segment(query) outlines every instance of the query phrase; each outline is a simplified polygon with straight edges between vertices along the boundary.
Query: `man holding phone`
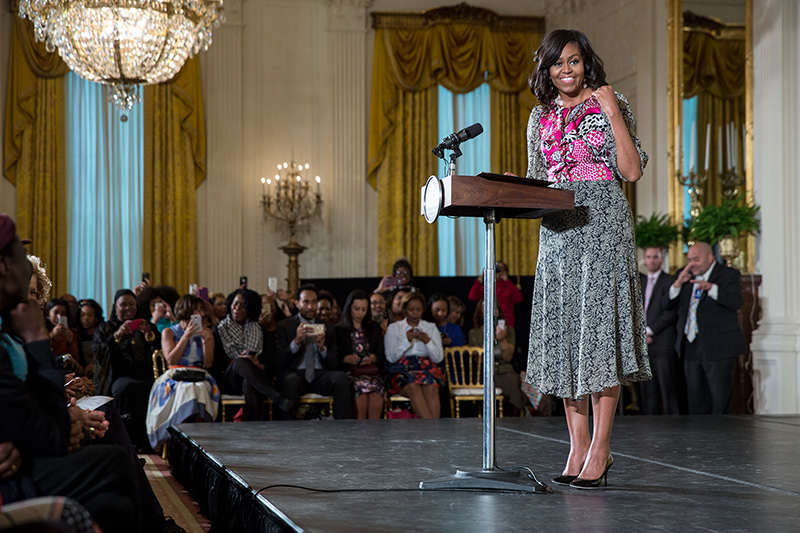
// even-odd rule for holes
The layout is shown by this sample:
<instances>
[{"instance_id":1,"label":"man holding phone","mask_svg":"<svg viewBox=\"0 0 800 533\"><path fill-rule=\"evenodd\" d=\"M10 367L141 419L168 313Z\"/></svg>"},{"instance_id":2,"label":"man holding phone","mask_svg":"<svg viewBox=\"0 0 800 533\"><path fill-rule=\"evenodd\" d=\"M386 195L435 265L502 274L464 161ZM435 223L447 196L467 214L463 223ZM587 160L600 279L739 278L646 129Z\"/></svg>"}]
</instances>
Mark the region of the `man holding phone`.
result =
<instances>
[{"instance_id":1,"label":"man holding phone","mask_svg":"<svg viewBox=\"0 0 800 533\"><path fill-rule=\"evenodd\" d=\"M318 292L314 284L301 285L297 292L298 314L278 323L276 333L278 381L281 393L297 405L301 395L310 392L334 397L334 417L339 419L352 417L352 406L351 387L347 374L338 370L338 352L333 326L321 323L315 318L318 300Z\"/></svg>"}]
</instances>

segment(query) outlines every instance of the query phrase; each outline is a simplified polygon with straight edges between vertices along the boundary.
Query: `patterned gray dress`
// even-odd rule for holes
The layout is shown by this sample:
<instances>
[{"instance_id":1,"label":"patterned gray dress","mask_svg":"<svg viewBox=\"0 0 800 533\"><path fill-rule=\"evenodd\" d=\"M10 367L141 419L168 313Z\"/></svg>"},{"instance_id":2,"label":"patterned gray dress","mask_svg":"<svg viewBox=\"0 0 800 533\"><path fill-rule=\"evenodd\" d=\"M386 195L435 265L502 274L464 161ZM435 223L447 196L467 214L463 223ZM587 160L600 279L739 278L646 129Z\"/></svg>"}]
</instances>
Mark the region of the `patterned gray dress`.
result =
<instances>
[{"instance_id":1,"label":"patterned gray dress","mask_svg":"<svg viewBox=\"0 0 800 533\"><path fill-rule=\"evenodd\" d=\"M535 280L526 381L538 387L542 393L575 399L621 384L650 379L643 309L635 251L633 220L629 205L622 191L612 128L594 96L571 108L539 106L533 109L528 126L529 178L546 179L554 183L551 187L575 191L575 209L542 218L540 246ZM635 132L635 122L626 99L617 92L618 104L640 158L643 171L648 159Z\"/></svg>"}]
</instances>

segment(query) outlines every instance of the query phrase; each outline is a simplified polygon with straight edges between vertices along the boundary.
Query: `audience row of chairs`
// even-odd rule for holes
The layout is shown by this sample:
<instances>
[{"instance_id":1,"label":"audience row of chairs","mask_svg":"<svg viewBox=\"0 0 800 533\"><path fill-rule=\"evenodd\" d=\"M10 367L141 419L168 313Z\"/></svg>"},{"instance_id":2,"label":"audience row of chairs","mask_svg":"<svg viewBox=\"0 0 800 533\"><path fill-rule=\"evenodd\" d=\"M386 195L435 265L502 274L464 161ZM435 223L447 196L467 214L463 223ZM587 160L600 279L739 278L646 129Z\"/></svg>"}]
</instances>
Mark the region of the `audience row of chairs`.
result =
<instances>
[{"instance_id":1,"label":"audience row of chairs","mask_svg":"<svg viewBox=\"0 0 800 533\"><path fill-rule=\"evenodd\" d=\"M445 348L445 368L450 395L451 411L457 419L461 417L461 402L483 402L483 347L466 347ZM244 396L222 394L220 399L221 415L221 422L229 421L228 409L232 407L242 407L245 403ZM328 415L333 411L333 397L310 393L300 397L300 404L321 404ZM153 371L156 379L169 367L161 349L153 353ZM388 397L386 403L386 411L401 403L409 402L409 398L399 395ZM498 417L503 417L503 402L504 398L502 389L496 386L496 412ZM265 404L268 408L268 419L272 420L272 399L266 399Z\"/></svg>"}]
</instances>

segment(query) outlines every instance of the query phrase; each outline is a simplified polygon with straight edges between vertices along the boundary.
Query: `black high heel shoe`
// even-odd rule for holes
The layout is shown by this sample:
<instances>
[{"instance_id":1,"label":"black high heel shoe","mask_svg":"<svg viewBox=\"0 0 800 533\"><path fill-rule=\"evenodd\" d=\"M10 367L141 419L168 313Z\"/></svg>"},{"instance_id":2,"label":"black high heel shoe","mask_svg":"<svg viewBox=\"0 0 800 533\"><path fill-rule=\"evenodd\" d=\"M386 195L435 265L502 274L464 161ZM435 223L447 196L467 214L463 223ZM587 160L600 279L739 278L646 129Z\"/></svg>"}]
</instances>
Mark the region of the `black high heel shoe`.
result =
<instances>
[{"instance_id":1,"label":"black high heel shoe","mask_svg":"<svg viewBox=\"0 0 800 533\"><path fill-rule=\"evenodd\" d=\"M555 484L568 486L579 477L576 475L561 475L550 479Z\"/></svg>"},{"instance_id":2,"label":"black high heel shoe","mask_svg":"<svg viewBox=\"0 0 800 533\"><path fill-rule=\"evenodd\" d=\"M581 489L595 489L600 487L601 481L604 481L604 486L607 486L607 473L613 463L613 457L609 455L605 469L603 473L599 478L592 480L588 480L578 477L570 483L570 487Z\"/></svg>"}]
</instances>

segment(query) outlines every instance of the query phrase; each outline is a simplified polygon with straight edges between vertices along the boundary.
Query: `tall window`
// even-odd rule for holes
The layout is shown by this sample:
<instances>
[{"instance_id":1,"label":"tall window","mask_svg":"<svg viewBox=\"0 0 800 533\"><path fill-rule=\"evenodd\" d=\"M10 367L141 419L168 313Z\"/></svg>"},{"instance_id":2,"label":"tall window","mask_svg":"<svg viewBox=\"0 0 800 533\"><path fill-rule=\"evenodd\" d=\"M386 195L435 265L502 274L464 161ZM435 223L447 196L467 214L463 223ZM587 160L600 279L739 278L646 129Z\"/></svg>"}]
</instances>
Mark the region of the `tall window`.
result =
<instances>
[{"instance_id":1,"label":"tall window","mask_svg":"<svg viewBox=\"0 0 800 533\"><path fill-rule=\"evenodd\" d=\"M702 163L701 158L701 154L697 150L697 123L698 97L696 96L689 99L683 99L683 128L681 133L682 137L681 141L683 150L683 165L681 170L684 176L688 175L693 166L699 167ZM691 220L691 204L692 200L689 191L689 185L683 186L684 216L684 224L688 225ZM694 161L690 161L690 157L693 150L695 159L698 164L693 165ZM695 143L694 150L692 147L692 143L693 131ZM697 172L699 168L692 169Z\"/></svg>"},{"instance_id":2,"label":"tall window","mask_svg":"<svg viewBox=\"0 0 800 533\"><path fill-rule=\"evenodd\" d=\"M143 113L141 103L126 113L127 121L121 122L121 114L107 98L109 90L107 86L87 81L69 72L66 79L66 142L67 183L68 225L68 291L79 298L92 298L99 302L108 316L114 292L121 288L132 288L140 280L142 265L143 189Z\"/></svg>"},{"instance_id":3,"label":"tall window","mask_svg":"<svg viewBox=\"0 0 800 533\"><path fill-rule=\"evenodd\" d=\"M484 126L484 133L462 145L463 155L457 161L457 175L474 175L480 172L490 170L490 87L484 83L472 92L465 94L455 94L439 85L439 138L443 139L450 134L478 122ZM476 276L482 273L485 257L483 222L477 218L457 218L439 217L438 222L439 260L439 276ZM447 166L443 163L438 177L443 178L447 173Z\"/></svg>"}]
</instances>

